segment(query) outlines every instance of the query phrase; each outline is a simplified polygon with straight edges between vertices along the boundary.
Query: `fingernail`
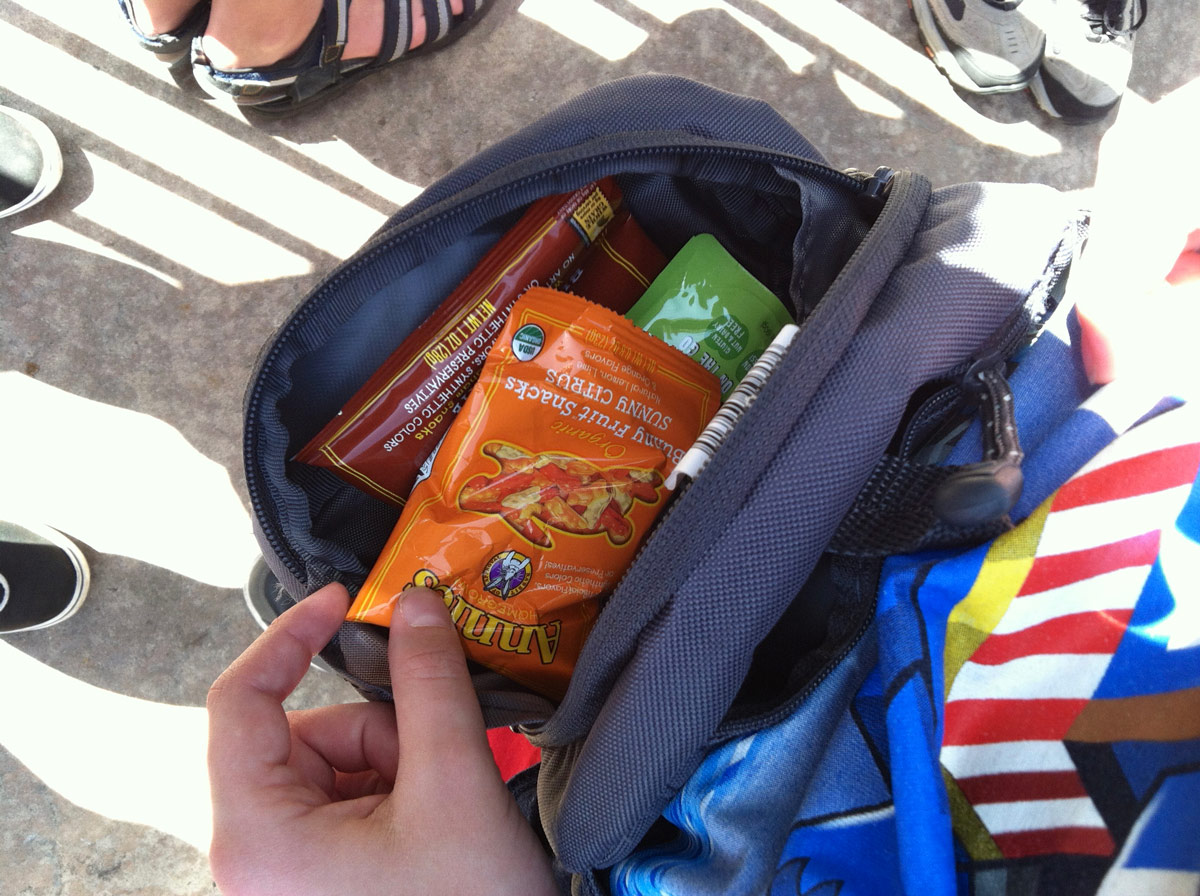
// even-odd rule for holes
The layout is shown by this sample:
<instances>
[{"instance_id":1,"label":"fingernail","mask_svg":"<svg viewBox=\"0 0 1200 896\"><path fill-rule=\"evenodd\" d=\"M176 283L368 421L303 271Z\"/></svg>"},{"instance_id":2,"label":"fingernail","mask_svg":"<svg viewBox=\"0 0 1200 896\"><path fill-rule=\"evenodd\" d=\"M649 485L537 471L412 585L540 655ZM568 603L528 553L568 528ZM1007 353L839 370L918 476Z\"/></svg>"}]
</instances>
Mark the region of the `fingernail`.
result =
<instances>
[{"instance_id":1,"label":"fingernail","mask_svg":"<svg viewBox=\"0 0 1200 896\"><path fill-rule=\"evenodd\" d=\"M404 593L401 600L401 609L405 622L411 627L427 627L436 626L449 627L450 621L444 602L436 593L425 589L413 589Z\"/></svg>"}]
</instances>

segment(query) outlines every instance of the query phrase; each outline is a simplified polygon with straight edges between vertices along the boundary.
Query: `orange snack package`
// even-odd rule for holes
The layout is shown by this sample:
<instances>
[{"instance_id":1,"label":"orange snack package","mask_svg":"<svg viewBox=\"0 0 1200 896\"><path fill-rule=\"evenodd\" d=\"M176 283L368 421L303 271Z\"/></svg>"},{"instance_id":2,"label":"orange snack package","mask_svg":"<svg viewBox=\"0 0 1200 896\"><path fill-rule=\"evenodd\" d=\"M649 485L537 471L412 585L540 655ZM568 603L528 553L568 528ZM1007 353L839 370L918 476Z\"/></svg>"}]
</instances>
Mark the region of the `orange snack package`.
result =
<instances>
[{"instance_id":1,"label":"orange snack package","mask_svg":"<svg viewBox=\"0 0 1200 896\"><path fill-rule=\"evenodd\" d=\"M517 302L487 358L479 380L412 493L393 532L346 619L386 625L404 588L429 586L443 596L470 658L554 699L561 699L602 597L610 591L633 558L666 501L665 478L712 417L721 402L718 379L690 359L613 312L573 295L535 286Z\"/></svg>"}]
</instances>

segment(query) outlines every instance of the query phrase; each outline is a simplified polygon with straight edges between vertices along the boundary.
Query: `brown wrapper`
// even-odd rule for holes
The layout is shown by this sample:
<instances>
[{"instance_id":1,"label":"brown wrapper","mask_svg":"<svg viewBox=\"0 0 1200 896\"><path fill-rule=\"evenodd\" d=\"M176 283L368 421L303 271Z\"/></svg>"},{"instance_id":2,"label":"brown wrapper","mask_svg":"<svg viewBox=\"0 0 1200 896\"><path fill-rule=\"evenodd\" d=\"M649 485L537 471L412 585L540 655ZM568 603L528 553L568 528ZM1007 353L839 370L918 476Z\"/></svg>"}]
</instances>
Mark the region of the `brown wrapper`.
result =
<instances>
[{"instance_id":1,"label":"brown wrapper","mask_svg":"<svg viewBox=\"0 0 1200 896\"><path fill-rule=\"evenodd\" d=\"M547 197L534 203L430 317L408 336L336 416L294 457L297 461L330 469L350 484L402 508L423 462L430 456L473 384L513 304L531 285L558 286L576 270L581 260L622 206L621 192L610 178L566 194Z\"/></svg>"},{"instance_id":2,"label":"brown wrapper","mask_svg":"<svg viewBox=\"0 0 1200 896\"><path fill-rule=\"evenodd\" d=\"M650 239L627 209L622 209L605 229L565 289L624 315L633 306L668 263L666 256Z\"/></svg>"}]
</instances>

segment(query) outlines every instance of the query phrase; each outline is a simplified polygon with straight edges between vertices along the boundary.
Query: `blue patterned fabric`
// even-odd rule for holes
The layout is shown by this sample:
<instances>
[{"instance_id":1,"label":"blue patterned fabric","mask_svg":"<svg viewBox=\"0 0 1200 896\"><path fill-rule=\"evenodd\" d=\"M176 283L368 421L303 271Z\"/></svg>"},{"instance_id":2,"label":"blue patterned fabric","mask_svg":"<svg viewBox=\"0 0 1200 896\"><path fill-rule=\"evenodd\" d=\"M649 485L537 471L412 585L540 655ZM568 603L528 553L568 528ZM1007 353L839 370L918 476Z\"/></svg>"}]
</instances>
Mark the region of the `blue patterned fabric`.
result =
<instances>
[{"instance_id":1,"label":"blue patterned fabric","mask_svg":"<svg viewBox=\"0 0 1200 896\"><path fill-rule=\"evenodd\" d=\"M1200 561L1200 408L1177 404L1129 427L1160 398L1119 383L1087 397L1066 317L1029 352L1013 380L1026 456L1027 487L1016 529L978 549L893 558L886 562L872 627L848 655L786 721L713 750L664 813L679 832L666 846L638 851L612 869L610 883L616 894L736 894L874 896L878 894L1195 894L1200 885ZM969 461L974 441L967 437L955 462Z\"/></svg>"}]
</instances>

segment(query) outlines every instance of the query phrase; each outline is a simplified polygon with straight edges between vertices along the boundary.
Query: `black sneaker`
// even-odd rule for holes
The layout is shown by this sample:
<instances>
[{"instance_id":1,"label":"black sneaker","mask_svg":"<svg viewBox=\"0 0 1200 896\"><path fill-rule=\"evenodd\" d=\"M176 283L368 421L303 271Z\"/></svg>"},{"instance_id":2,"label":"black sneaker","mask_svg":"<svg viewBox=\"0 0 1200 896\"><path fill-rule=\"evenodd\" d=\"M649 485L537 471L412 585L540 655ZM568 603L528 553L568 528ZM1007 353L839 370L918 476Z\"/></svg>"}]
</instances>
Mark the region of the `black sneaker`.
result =
<instances>
[{"instance_id":1,"label":"black sneaker","mask_svg":"<svg viewBox=\"0 0 1200 896\"><path fill-rule=\"evenodd\" d=\"M1087 122L1101 119L1118 104L1125 90L1132 67L1135 31L1144 23L1147 12L1147 0L1057 0L1057 15L1047 32L1047 44L1038 75L1031 84L1031 90L1040 107L1049 114L1070 121Z\"/></svg>"},{"instance_id":2,"label":"black sneaker","mask_svg":"<svg viewBox=\"0 0 1200 896\"><path fill-rule=\"evenodd\" d=\"M59 183L63 168L62 156L58 144L49 128L41 121L27 114L11 108L0 106L0 218L24 211L49 195Z\"/></svg>"},{"instance_id":3,"label":"black sneaker","mask_svg":"<svg viewBox=\"0 0 1200 896\"><path fill-rule=\"evenodd\" d=\"M44 527L21 524L0 520L0 635L45 628L62 621L74 614L85 599L89 583L89 570L86 560L76 545L57 531Z\"/></svg>"}]
</instances>

